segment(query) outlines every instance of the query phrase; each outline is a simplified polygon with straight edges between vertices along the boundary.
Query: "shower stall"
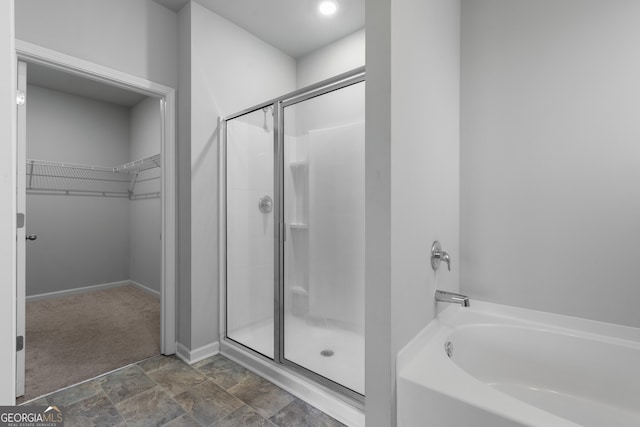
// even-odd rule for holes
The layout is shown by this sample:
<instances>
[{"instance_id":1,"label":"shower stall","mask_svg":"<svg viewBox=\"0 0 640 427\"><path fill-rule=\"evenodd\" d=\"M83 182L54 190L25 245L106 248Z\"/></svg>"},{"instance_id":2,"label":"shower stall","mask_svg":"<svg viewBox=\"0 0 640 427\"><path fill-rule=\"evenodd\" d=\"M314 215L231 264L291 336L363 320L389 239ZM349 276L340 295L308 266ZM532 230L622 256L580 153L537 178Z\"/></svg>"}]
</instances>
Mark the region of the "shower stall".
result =
<instances>
[{"instance_id":1,"label":"shower stall","mask_svg":"<svg viewBox=\"0 0 640 427\"><path fill-rule=\"evenodd\" d=\"M361 68L258 105L226 118L221 122L224 141L222 153L223 245L223 343L311 379L334 391L362 402L364 394L364 223L365 193L364 159L365 137L364 116L365 70Z\"/></svg>"}]
</instances>

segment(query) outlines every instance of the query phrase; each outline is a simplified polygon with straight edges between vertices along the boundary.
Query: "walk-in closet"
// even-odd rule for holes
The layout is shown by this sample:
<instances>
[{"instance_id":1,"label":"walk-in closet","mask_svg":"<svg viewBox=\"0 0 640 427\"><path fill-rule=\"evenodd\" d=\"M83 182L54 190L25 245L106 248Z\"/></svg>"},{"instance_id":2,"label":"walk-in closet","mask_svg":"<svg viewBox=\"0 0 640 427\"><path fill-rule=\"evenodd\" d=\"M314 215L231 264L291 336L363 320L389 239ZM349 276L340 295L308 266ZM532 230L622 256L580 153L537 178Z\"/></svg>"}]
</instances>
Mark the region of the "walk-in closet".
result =
<instances>
[{"instance_id":1,"label":"walk-in closet","mask_svg":"<svg viewBox=\"0 0 640 427\"><path fill-rule=\"evenodd\" d=\"M160 100L35 64L27 64L26 117L26 161L24 179L26 195L26 374L25 399L30 399L160 353L161 245L161 145L162 125Z\"/></svg>"}]
</instances>

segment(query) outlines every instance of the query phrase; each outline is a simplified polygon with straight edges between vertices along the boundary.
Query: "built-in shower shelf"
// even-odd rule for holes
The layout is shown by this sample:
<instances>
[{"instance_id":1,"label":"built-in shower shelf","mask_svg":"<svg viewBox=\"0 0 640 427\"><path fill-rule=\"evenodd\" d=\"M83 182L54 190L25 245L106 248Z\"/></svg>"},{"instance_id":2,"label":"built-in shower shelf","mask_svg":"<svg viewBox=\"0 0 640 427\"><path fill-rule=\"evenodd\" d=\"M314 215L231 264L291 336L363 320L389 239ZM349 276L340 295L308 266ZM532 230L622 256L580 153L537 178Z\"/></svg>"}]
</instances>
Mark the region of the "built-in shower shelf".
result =
<instances>
[{"instance_id":1,"label":"built-in shower shelf","mask_svg":"<svg viewBox=\"0 0 640 427\"><path fill-rule=\"evenodd\" d=\"M306 161L298 161L296 162L291 162L290 164L290 168L293 170L302 170L307 168L308 164Z\"/></svg>"},{"instance_id":2,"label":"built-in shower shelf","mask_svg":"<svg viewBox=\"0 0 640 427\"><path fill-rule=\"evenodd\" d=\"M306 220L308 217L307 212L307 208L308 176L308 162L305 160L289 163L293 187L293 207L295 211L290 218L295 218L294 222L289 223L289 226L292 232L297 230L299 231L309 229Z\"/></svg>"}]
</instances>

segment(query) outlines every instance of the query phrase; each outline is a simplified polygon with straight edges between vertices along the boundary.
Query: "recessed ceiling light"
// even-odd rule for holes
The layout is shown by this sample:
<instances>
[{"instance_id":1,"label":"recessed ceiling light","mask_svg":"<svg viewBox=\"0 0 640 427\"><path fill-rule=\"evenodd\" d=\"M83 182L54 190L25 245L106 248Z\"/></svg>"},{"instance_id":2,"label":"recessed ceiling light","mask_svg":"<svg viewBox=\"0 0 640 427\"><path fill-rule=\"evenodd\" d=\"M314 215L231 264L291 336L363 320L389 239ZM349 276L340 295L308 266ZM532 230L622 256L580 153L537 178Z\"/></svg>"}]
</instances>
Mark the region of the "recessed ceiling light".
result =
<instances>
[{"instance_id":1,"label":"recessed ceiling light","mask_svg":"<svg viewBox=\"0 0 640 427\"><path fill-rule=\"evenodd\" d=\"M325 16L330 16L336 13L338 8L337 2L332 0L322 0L318 5L318 9L319 13Z\"/></svg>"}]
</instances>

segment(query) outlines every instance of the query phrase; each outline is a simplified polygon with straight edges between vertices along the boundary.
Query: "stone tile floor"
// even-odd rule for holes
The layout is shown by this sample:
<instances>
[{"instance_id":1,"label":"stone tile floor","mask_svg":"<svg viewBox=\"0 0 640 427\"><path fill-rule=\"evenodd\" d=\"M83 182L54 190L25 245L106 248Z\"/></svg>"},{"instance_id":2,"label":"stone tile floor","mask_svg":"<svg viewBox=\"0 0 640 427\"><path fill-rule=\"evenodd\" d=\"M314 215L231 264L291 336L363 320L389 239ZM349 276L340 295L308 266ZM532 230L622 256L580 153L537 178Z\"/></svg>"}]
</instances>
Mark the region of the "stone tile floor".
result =
<instances>
[{"instance_id":1,"label":"stone tile floor","mask_svg":"<svg viewBox=\"0 0 640 427\"><path fill-rule=\"evenodd\" d=\"M56 405L62 407L66 427L83 426L178 426L182 427L199 426L229 427L242 426L268 427L281 426L296 426L331 427L344 425L259 376L221 355L217 355L190 366L176 357L157 356L78 385L50 394L25 404L30 405Z\"/></svg>"}]
</instances>

